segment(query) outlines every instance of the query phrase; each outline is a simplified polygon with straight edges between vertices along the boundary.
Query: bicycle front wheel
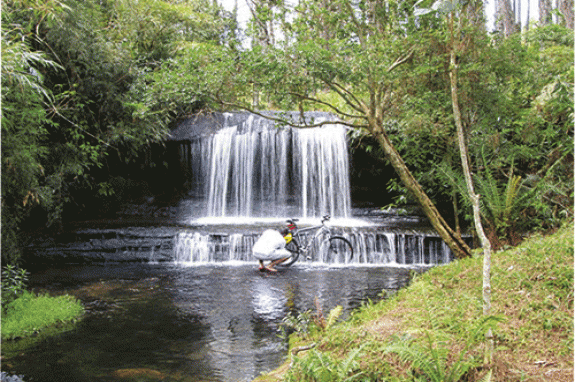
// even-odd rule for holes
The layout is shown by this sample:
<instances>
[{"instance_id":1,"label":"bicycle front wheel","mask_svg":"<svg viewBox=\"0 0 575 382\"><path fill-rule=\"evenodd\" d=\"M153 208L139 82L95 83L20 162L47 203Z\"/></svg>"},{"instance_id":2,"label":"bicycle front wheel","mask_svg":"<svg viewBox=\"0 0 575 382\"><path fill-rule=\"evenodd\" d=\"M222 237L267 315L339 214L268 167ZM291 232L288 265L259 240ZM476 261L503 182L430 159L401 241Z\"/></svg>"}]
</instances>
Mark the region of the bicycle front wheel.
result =
<instances>
[{"instance_id":1,"label":"bicycle front wheel","mask_svg":"<svg viewBox=\"0 0 575 382\"><path fill-rule=\"evenodd\" d=\"M329 240L329 244L327 253L328 257L327 258L330 263L349 263L353 258L354 253L353 248L349 240L341 236L332 236Z\"/></svg>"},{"instance_id":2,"label":"bicycle front wheel","mask_svg":"<svg viewBox=\"0 0 575 382\"><path fill-rule=\"evenodd\" d=\"M286 266L290 266L298 260L300 253L300 248L298 243L295 238L291 238L293 239L287 244L286 243L285 249L289 251L292 255L287 261L280 265Z\"/></svg>"}]
</instances>

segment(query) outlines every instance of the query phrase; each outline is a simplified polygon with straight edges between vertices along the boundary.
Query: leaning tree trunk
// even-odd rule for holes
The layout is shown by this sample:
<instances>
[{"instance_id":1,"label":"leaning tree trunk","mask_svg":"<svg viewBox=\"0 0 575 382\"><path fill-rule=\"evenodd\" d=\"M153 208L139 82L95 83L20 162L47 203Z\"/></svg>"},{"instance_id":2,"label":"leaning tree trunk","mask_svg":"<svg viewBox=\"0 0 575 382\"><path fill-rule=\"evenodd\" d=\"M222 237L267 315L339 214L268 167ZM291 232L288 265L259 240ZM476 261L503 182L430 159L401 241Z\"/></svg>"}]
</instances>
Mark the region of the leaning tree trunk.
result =
<instances>
[{"instance_id":1,"label":"leaning tree trunk","mask_svg":"<svg viewBox=\"0 0 575 382\"><path fill-rule=\"evenodd\" d=\"M371 122L372 126L372 131L376 132L376 136L387 158L390 162L404 185L417 200L434 228L449 247L457 258L469 257L471 254L471 250L458 233L454 232L451 228L445 221L433 203L429 198L421 186L414 177L397 151L382 127L372 125L376 122Z\"/></svg>"}]
</instances>

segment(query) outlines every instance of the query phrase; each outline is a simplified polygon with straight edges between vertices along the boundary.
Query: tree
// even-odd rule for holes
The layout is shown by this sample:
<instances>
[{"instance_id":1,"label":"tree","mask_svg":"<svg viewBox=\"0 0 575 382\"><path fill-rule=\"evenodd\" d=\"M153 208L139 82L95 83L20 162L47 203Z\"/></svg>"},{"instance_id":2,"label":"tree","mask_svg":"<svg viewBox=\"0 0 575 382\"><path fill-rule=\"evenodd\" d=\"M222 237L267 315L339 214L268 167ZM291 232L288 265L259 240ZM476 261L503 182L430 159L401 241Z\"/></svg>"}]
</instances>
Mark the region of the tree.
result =
<instances>
[{"instance_id":1,"label":"tree","mask_svg":"<svg viewBox=\"0 0 575 382\"><path fill-rule=\"evenodd\" d=\"M480 197L475 191L474 182L472 178L467 147L467 140L464 131L459 104L458 77L458 56L464 52L461 51L463 43L460 38L465 11L464 7L459 6L451 11L448 16L448 23L450 39L450 79L452 103L454 119L456 127L462 167L469 198L471 201L473 212L475 230L480 239L484 259L483 266L483 285L482 289L483 301L483 314L487 316L491 314L491 244L484 231L481 218L480 203ZM491 364L493 356L494 348L493 335L490 328L486 334L487 343L487 347L485 359L485 364ZM454 27L454 21L456 10L460 12L458 25Z\"/></svg>"},{"instance_id":2,"label":"tree","mask_svg":"<svg viewBox=\"0 0 575 382\"><path fill-rule=\"evenodd\" d=\"M572 109L570 92L563 92L572 77L572 33L557 25L543 28L535 28L521 35L515 34L506 39L498 35L491 37L484 33L482 25L476 25L475 18L466 11L466 21L460 34L463 38L457 60L461 119L468 144L469 158L477 193L481 195L481 215L486 233L494 249L506 244L516 245L523 233L535 229L556 226L559 216L571 216L572 204L567 197L571 192L570 182L560 181L559 167L564 174L563 179L569 179L572 142L572 120L568 117ZM419 180L424 182L426 190L436 190L435 199L453 197L454 209L461 212L461 218L473 223L471 199L465 197L467 190L462 169L452 148L457 148L455 129L450 91L450 44L441 27L420 33L425 49L415 57L402 81L405 85L394 106L395 117L402 122L403 128L395 130L392 138ZM545 117L539 104L551 88L555 89L549 106L558 102L562 105ZM434 171L419 171L417 167L431 162L438 164Z\"/></svg>"},{"instance_id":3,"label":"tree","mask_svg":"<svg viewBox=\"0 0 575 382\"><path fill-rule=\"evenodd\" d=\"M481 202L480 196L476 191L475 182L484 187L482 191L488 192L491 187L497 194L497 188L494 184L491 170L485 170L491 183L486 185L480 181L481 177L473 174L473 169L486 168L490 166L485 162L473 165L471 160L482 158L486 145L480 145L480 152L470 156L469 148L469 136L475 131L480 131L489 138L490 128L485 128L494 123L487 118L490 113L481 110L481 103L465 92L460 92L460 71L462 67L466 76L471 78L476 82L484 82L488 84L492 81L487 77L481 78L476 60L482 57L469 47L477 47L477 41L473 41L482 34L474 31L474 23L468 16L467 8L470 2L435 1L431 9L417 10L419 15L439 13L445 17L447 33L445 40L449 62L449 80L453 118L456 129L460 153L462 173L465 180L465 192L473 213L474 226L481 243L484 258L483 277L483 306L485 315L489 315L491 310L491 260L492 244L485 233L484 222L496 226L501 225L507 228L509 223L509 216L500 219L495 215L489 216L485 211L498 209L497 204L501 204L506 214L511 214L513 209L520 206L513 203L519 192L524 186L521 182L521 177L514 174L514 164L512 159L510 166L496 159L504 154L503 145L497 143L497 153L490 158L497 160L497 171L507 171L508 180L503 203L495 198ZM543 148L549 143L567 156L553 155L553 162L558 165L564 162L569 163L569 159L565 160L573 149L573 142L572 138L573 126L572 120L558 116L564 114L573 115L572 97L567 96L561 99L566 102L562 108L555 109L556 112L551 134L547 135L547 142L539 146L538 154L528 155L531 166L541 154L550 148ZM556 73L550 75L557 80L564 77L569 84L572 74L572 58L567 58L564 66L562 57L570 57L559 46L555 46L557 61L550 70ZM546 56L545 50L539 46L530 52L536 52L537 58L533 60L527 55L523 45L513 45L516 50L508 57L521 56L525 62L539 61ZM494 349L492 333L490 329L486 334L487 343L485 363L491 363ZM546 27L539 30L534 30L521 37L522 41L526 41L530 44L532 34L539 35L533 41L549 41L549 37L541 38ZM519 65L507 66L506 78L510 78L514 75L524 75L525 70ZM554 30L558 33L553 40L569 47L571 39L563 40L568 34ZM534 191L546 182L538 181L527 193L533 202L533 196L543 194ZM530 79L527 83L539 89L550 86L545 84L547 80L543 80L542 84ZM524 113L522 122L528 125L536 121L529 118L531 113ZM508 134L514 129L506 125L506 121L502 123L511 141L515 139L514 134ZM515 112L522 109L524 103L513 100ZM465 122L462 109L467 109L469 114L475 116ZM506 149L516 150L520 139L508 145ZM513 123L524 128L518 117L512 117ZM501 75L498 71L488 67L490 75ZM465 105L460 107L461 94L465 95ZM508 100L506 95L496 102L503 104ZM520 40L515 38L504 41L510 43ZM472 142L476 146L480 141L475 138ZM501 52L505 52L505 44L501 44ZM520 164L521 171L530 171ZM499 120L504 115L499 112ZM521 150L525 156L527 150ZM492 137L499 137L496 132ZM547 164L542 169L550 168ZM564 211L570 213L568 207ZM528 108L533 107L527 102ZM469 85L466 79L463 83ZM497 88L504 89L499 84ZM563 152L564 147L569 149Z\"/></svg>"},{"instance_id":4,"label":"tree","mask_svg":"<svg viewBox=\"0 0 575 382\"><path fill-rule=\"evenodd\" d=\"M539 23L543 26L553 24L555 18L557 24L561 24L570 29L574 29L574 4L573 0L559 0L556 2L549 0L539 0ZM554 10L553 4L558 5Z\"/></svg>"},{"instance_id":5,"label":"tree","mask_svg":"<svg viewBox=\"0 0 575 382\"><path fill-rule=\"evenodd\" d=\"M146 120L137 117L141 99L129 99L130 91L138 88L140 78L177 56L179 51L191 45L207 41L221 45L233 26L229 17L220 18L220 9L207 0L179 1L70 0L65 2L50 0L12 0L2 3L2 222L3 260L16 261L25 236L18 233L24 228L59 227L68 212L84 211L95 205L94 200L108 200L115 191L106 167L133 161L149 146L162 141L168 132L168 123L174 115L160 115L151 110ZM178 105L178 112L188 112L198 105ZM147 123L154 118L163 123Z\"/></svg>"},{"instance_id":6,"label":"tree","mask_svg":"<svg viewBox=\"0 0 575 382\"><path fill-rule=\"evenodd\" d=\"M147 83L146 93L154 95L152 102L142 105L142 116L150 109L176 103L191 102L198 99L211 100L213 106L222 105L228 108L249 110L257 113L250 102L253 89L260 89L266 92L271 103L283 109L296 106L302 111L308 108L328 110L340 116L348 126L367 132L375 138L405 186L417 201L438 233L449 246L457 257L469 256L471 251L460 235L449 226L432 201L415 178L387 134L387 127L395 122L387 116L393 106L400 88L399 73L416 53L418 28L426 28L416 24L412 16L413 7L405 4L364 1L358 3L342 0L329 2L306 0L289 10L284 3L278 21L284 36L283 40L272 46L255 45L251 50L239 53L209 45L191 47L175 61L165 63L159 71L152 73L142 81ZM283 123L298 125L296 121L281 119ZM283 18L286 13L292 14L292 18Z\"/></svg>"},{"instance_id":7,"label":"tree","mask_svg":"<svg viewBox=\"0 0 575 382\"><path fill-rule=\"evenodd\" d=\"M496 0L496 19L497 29L506 37L507 37L516 32L520 31L521 22L515 22L515 13L511 4L510 0Z\"/></svg>"},{"instance_id":8,"label":"tree","mask_svg":"<svg viewBox=\"0 0 575 382\"><path fill-rule=\"evenodd\" d=\"M11 22L9 10L4 9L2 28L2 68L1 72L2 86L1 98L2 110L2 263L16 263L19 259L20 226L35 205L42 205L50 208L52 201L51 190L41 183L46 173L41 161L46 158L48 151L43 143L47 135L46 125L51 123L44 104L53 102L54 98L50 90L46 88L41 70L49 68L56 70L61 69L56 63L47 58L45 54L33 50L25 39L26 31L22 25Z\"/></svg>"},{"instance_id":9,"label":"tree","mask_svg":"<svg viewBox=\"0 0 575 382\"><path fill-rule=\"evenodd\" d=\"M392 165L405 186L415 198L438 233L458 257L469 256L470 250L466 243L446 222L414 176L393 144L386 131L387 112L393 107L399 83L397 73L401 67L412 59L416 49L416 34L418 27L411 16L412 7L402 4L368 1L357 3L342 0L329 3L329 8L319 1L301 1L294 10L297 15L292 22L285 22L283 29L287 37L282 49L253 49L244 65L245 73L263 89L273 89L277 99L293 101L302 108L322 106L344 118L350 126L366 131L377 139L387 159ZM229 102L218 94L213 95L225 105L250 109L248 104L236 102ZM326 29L334 32L326 35Z\"/></svg>"}]
</instances>

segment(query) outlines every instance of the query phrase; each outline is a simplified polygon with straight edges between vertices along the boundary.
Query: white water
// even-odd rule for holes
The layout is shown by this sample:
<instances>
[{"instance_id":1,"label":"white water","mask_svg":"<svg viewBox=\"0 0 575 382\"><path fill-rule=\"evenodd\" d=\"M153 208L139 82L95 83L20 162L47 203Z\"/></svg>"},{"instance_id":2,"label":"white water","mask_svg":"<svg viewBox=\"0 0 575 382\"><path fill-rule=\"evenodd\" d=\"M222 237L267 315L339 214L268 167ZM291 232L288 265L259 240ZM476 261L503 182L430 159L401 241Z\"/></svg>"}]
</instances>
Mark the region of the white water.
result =
<instances>
[{"instance_id":1,"label":"white water","mask_svg":"<svg viewBox=\"0 0 575 382\"><path fill-rule=\"evenodd\" d=\"M234 125L224 124L223 128L212 134L191 140L190 147L186 151L191 153L188 165L191 173L190 180L193 185L190 193L194 198L196 204L200 204L201 217L192 213L191 220L222 218L224 223L234 223L235 219L224 218L319 217L328 214L335 218L351 218L351 205L349 175L349 158L345 127L337 124L318 128L295 129L275 126L270 120L251 115L243 123Z\"/></svg>"},{"instance_id":2,"label":"white water","mask_svg":"<svg viewBox=\"0 0 575 382\"><path fill-rule=\"evenodd\" d=\"M300 257L297 264L340 266L359 266L384 265L397 266L430 265L446 264L451 261L453 257L451 252L439 237L414 234L360 231L354 230L340 234L351 242L354 249L354 259L350 262L346 262L342 259L325 259L317 250ZM243 264L250 262L255 264L257 260L252 256L252 248L259 235L253 233L213 234L194 232L181 232L174 238L175 262L180 265L190 266L219 263L224 264Z\"/></svg>"},{"instance_id":3,"label":"white water","mask_svg":"<svg viewBox=\"0 0 575 382\"><path fill-rule=\"evenodd\" d=\"M373 223L352 217L347 131L343 125L334 124L319 128L292 128L276 126L271 120L250 114L246 116L223 113L223 122L215 118L203 126L204 134L179 139L189 142L182 149L182 156L191 184L190 199L183 204L189 212L186 218L191 225L209 226L208 232L223 229L223 234L191 232L181 232L174 238L175 262L184 265L211 264L215 263L238 264L257 261L250 255L253 244L264 228L278 229L284 226L287 218L298 217L300 227L319 224L321 216L329 214L332 218L328 225L336 228L352 243L355 253L353 261L341 263L339 259L326 259L316 252L301 257L299 263L339 266L392 265L434 265L450 262L452 252L437 238L421 234L385 233L371 229ZM328 114L314 114L315 123L325 121Z\"/></svg>"}]
</instances>

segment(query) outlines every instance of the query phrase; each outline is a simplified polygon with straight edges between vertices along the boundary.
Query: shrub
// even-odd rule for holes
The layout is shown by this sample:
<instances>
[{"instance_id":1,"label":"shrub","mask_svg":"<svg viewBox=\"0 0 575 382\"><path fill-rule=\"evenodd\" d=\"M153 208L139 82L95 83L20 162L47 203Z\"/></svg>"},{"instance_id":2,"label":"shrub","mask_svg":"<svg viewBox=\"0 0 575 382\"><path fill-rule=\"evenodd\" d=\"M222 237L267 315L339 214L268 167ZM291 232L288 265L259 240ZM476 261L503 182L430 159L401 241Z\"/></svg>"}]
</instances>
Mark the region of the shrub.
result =
<instances>
[{"instance_id":1,"label":"shrub","mask_svg":"<svg viewBox=\"0 0 575 382\"><path fill-rule=\"evenodd\" d=\"M28 272L25 270L12 265L6 265L2 272L1 288L2 296L2 306L3 308L8 304L13 301L24 292L28 281Z\"/></svg>"}]
</instances>

